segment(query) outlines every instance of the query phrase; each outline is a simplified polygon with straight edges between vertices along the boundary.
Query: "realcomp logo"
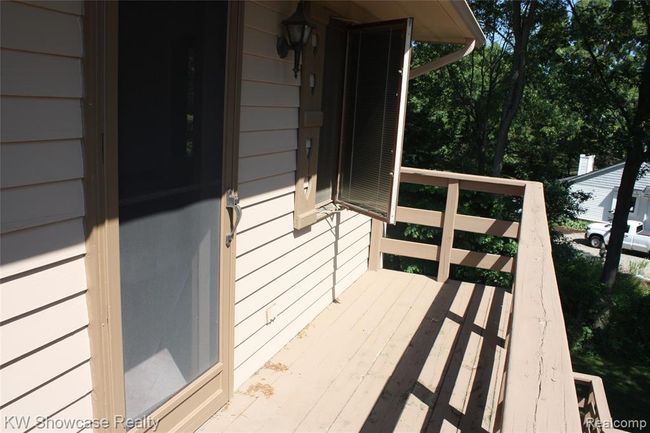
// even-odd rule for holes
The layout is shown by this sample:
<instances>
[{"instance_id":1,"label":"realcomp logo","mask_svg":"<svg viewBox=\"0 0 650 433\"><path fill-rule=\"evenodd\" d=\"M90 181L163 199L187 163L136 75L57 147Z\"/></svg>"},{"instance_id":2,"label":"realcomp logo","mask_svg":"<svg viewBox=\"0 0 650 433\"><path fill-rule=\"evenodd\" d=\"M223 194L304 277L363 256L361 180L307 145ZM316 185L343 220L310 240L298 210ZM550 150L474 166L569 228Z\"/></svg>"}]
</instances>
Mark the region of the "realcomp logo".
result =
<instances>
[{"instance_id":1,"label":"realcomp logo","mask_svg":"<svg viewBox=\"0 0 650 433\"><path fill-rule=\"evenodd\" d=\"M599 431L606 429L613 429L611 428L620 429L633 429L643 430L647 425L647 421L644 419L628 419L630 420L622 419L605 420L595 419L589 419L585 421L585 425L589 428L597 429Z\"/></svg>"}]
</instances>

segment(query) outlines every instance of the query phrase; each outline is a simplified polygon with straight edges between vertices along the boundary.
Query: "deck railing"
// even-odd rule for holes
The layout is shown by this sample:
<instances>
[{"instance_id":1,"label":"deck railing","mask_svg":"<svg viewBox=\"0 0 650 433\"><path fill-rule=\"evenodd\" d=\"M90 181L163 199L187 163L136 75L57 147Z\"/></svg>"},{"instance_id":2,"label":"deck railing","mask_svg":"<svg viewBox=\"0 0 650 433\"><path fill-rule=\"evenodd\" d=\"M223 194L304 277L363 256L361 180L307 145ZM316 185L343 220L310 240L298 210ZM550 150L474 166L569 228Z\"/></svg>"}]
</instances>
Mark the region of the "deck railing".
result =
<instances>
[{"instance_id":1,"label":"deck railing","mask_svg":"<svg viewBox=\"0 0 650 433\"><path fill-rule=\"evenodd\" d=\"M610 413L603 383L601 378L597 376L580 373L574 373L574 377L578 390L578 394L580 415L583 431L586 433L626 433L622 430L612 427L613 421Z\"/></svg>"},{"instance_id":2,"label":"deck railing","mask_svg":"<svg viewBox=\"0 0 650 433\"><path fill-rule=\"evenodd\" d=\"M512 273L514 277L512 313L506 343L507 356L501 394L502 404L500 422L496 429L502 432L578 432L582 430L568 344L552 257L542 183L496 178L402 167L400 182L447 188L446 206L444 212L434 211L398 206L396 221L442 228L441 245L435 245L385 238L383 223L373 220L369 266L371 270L381 268L381 253L438 261L437 279L442 282L449 280L451 264ZM458 214L460 190L478 191L503 195L523 197L521 221L516 222ZM516 239L518 244L516 257L511 257L454 248L454 237L457 230Z\"/></svg>"}]
</instances>

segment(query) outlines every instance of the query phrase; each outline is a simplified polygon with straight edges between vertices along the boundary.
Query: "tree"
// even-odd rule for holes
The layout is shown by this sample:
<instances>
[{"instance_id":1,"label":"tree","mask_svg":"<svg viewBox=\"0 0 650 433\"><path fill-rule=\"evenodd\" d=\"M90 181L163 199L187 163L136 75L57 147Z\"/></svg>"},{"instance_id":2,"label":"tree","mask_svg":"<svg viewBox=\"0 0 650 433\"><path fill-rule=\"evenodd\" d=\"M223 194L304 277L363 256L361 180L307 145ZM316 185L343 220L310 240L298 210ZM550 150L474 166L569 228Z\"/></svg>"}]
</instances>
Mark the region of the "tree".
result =
<instances>
[{"instance_id":1,"label":"tree","mask_svg":"<svg viewBox=\"0 0 650 433\"><path fill-rule=\"evenodd\" d=\"M609 130L604 135L609 135L613 145L619 147L624 155L625 163L613 218L607 254L601 281L611 289L616 279L629 210L632 203L634 185L643 163L649 156L647 147L650 130L650 9L647 0L609 2L605 1L581 1L577 4L568 0L572 15L573 45L567 49L567 59L574 70L574 75L580 79L580 85L572 90L587 103L583 105L589 118L596 121L591 127Z\"/></svg>"},{"instance_id":2,"label":"tree","mask_svg":"<svg viewBox=\"0 0 650 433\"><path fill-rule=\"evenodd\" d=\"M578 154L585 151L586 135L577 131L580 118L573 105L567 103L565 79L558 66L562 64L562 57L556 53L558 46L566 46L568 38L566 9L560 0L552 0L535 4L536 24L532 24L526 44L525 80L517 92L512 91L512 68L516 44L519 51L523 44L517 44L512 28L514 8L510 2L474 2L472 7L486 35L486 44L467 58L430 74L421 76L410 83L405 149L405 165L452 170L486 175L491 173L499 134L509 142L500 158L501 175L536 180L547 180L568 176L577 163ZM459 47L418 43L414 48L413 63L419 65ZM509 99L520 90L521 96L517 113L511 118L508 133L504 134L503 109ZM524 16L531 17L530 12L523 3L520 10Z\"/></svg>"},{"instance_id":3,"label":"tree","mask_svg":"<svg viewBox=\"0 0 650 433\"><path fill-rule=\"evenodd\" d=\"M511 126L522 100L526 78L526 68L527 50L531 32L535 23L538 0L515 0L511 2L512 8L511 29L514 39L512 62L508 92L504 102L496 139L494 161L492 171L492 176L500 176L502 172L504 155Z\"/></svg>"}]
</instances>

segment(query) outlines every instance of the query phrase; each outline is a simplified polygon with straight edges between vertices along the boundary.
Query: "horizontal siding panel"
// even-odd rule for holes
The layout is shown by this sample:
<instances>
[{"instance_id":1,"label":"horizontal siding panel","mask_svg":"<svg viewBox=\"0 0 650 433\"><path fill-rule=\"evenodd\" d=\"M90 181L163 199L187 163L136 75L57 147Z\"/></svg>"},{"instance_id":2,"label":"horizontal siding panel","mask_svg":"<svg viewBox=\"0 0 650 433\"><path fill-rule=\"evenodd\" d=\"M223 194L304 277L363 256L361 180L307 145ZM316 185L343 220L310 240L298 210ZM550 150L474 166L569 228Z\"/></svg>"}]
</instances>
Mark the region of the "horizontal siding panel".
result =
<instances>
[{"instance_id":1,"label":"horizontal siding panel","mask_svg":"<svg viewBox=\"0 0 650 433\"><path fill-rule=\"evenodd\" d=\"M0 81L2 94L7 95L62 97L82 98L81 60L77 59L24 52L2 50L0 54L0 60L3 66L3 73Z\"/></svg>"},{"instance_id":2,"label":"horizontal siding panel","mask_svg":"<svg viewBox=\"0 0 650 433\"><path fill-rule=\"evenodd\" d=\"M30 229L13 232L3 235L0 245L0 279L68 259L85 253L85 239L82 218L71 220Z\"/></svg>"},{"instance_id":3,"label":"horizontal siding panel","mask_svg":"<svg viewBox=\"0 0 650 433\"><path fill-rule=\"evenodd\" d=\"M241 104L243 106L278 107L299 107L299 92L300 88L296 86L249 81L242 81Z\"/></svg>"},{"instance_id":4,"label":"horizontal siding panel","mask_svg":"<svg viewBox=\"0 0 650 433\"><path fill-rule=\"evenodd\" d=\"M253 4L257 6L265 8L276 13L281 17L287 17L294 13L296 8L296 1L274 0L264 0L262 1L257 1L247 4L246 11L248 15L248 10L249 4ZM285 18L283 18L277 18L281 20Z\"/></svg>"},{"instance_id":5,"label":"horizontal siding panel","mask_svg":"<svg viewBox=\"0 0 650 433\"><path fill-rule=\"evenodd\" d=\"M259 225L284 215L290 214L293 212L294 202L294 194L288 194L277 198L260 203L246 208L242 216L241 222L238 227L238 234Z\"/></svg>"},{"instance_id":6,"label":"horizontal siding panel","mask_svg":"<svg viewBox=\"0 0 650 433\"><path fill-rule=\"evenodd\" d=\"M334 288L335 298L337 299L343 293L368 270L368 252L370 239L368 236L368 244L365 248L361 248L359 252L351 259L340 265L337 271L338 275L336 284Z\"/></svg>"},{"instance_id":7,"label":"horizontal siding panel","mask_svg":"<svg viewBox=\"0 0 650 433\"><path fill-rule=\"evenodd\" d=\"M272 107L241 107L241 116L240 123L241 131L262 131L277 130L294 129L298 127L298 108L288 108L282 107L278 108Z\"/></svg>"},{"instance_id":8,"label":"horizontal siding panel","mask_svg":"<svg viewBox=\"0 0 650 433\"><path fill-rule=\"evenodd\" d=\"M81 180L68 181L7 189L0 191L0 232L4 234L11 231L28 228L84 216L84 205L83 188Z\"/></svg>"},{"instance_id":9,"label":"horizontal siding panel","mask_svg":"<svg viewBox=\"0 0 650 433\"><path fill-rule=\"evenodd\" d=\"M622 176L623 168L621 165L620 167L599 173L593 175L584 179L574 182L573 185L583 187L598 187L612 189L618 188L620 184ZM650 186L650 175L645 175L636 180L634 188L638 190L643 190L645 187Z\"/></svg>"},{"instance_id":10,"label":"horizontal siding panel","mask_svg":"<svg viewBox=\"0 0 650 433\"><path fill-rule=\"evenodd\" d=\"M3 385L1 390L0 401L0 407L34 389L40 385L64 373L74 367L90 359L89 338L86 328L50 346L6 367L0 371L0 376Z\"/></svg>"},{"instance_id":11,"label":"horizontal siding panel","mask_svg":"<svg viewBox=\"0 0 650 433\"><path fill-rule=\"evenodd\" d=\"M243 53L281 61L293 65L293 53L282 60L278 55L276 46L277 42L277 35L261 31L251 27L246 27L244 32L243 49Z\"/></svg>"},{"instance_id":12,"label":"horizontal siding panel","mask_svg":"<svg viewBox=\"0 0 650 433\"><path fill-rule=\"evenodd\" d=\"M9 48L77 57L82 57L82 25L80 17L56 12L18 3L3 1L1 5L1 18L0 45L5 48Z\"/></svg>"},{"instance_id":13,"label":"horizontal siding panel","mask_svg":"<svg viewBox=\"0 0 650 433\"><path fill-rule=\"evenodd\" d=\"M294 304L292 311L286 311L285 317L291 320L282 328L278 319L262 330L262 334L254 336L235 350L235 387L240 386L242 382L263 366L265 362L275 354L316 317L323 310L332 303L332 291L330 278L326 278L306 296ZM367 269L367 254L362 252L340 269L345 272L345 276L338 281L334 293L341 293L362 276ZM253 351L248 350L245 344L250 341ZM310 299L317 299L309 304Z\"/></svg>"},{"instance_id":14,"label":"horizontal siding panel","mask_svg":"<svg viewBox=\"0 0 650 433\"><path fill-rule=\"evenodd\" d=\"M25 3L58 11L75 15L82 15L83 11L83 1L57 1L53 0L39 1L29 0L31 1L25 1Z\"/></svg>"},{"instance_id":15,"label":"horizontal siding panel","mask_svg":"<svg viewBox=\"0 0 650 433\"><path fill-rule=\"evenodd\" d=\"M307 239L300 239L301 243L295 244L294 248L281 255L276 254L270 262L265 262L266 258L262 254L252 253L257 256L259 267L253 272L247 274L236 281L236 303L285 274L290 270L311 256L326 248L331 247L331 254L334 255L334 243L336 239L334 231L325 229L321 226L316 235L312 236ZM368 222L353 218L341 223L339 230L339 239L341 243L346 239L359 235L364 231L369 232ZM273 242L278 249L282 247L281 242ZM338 250L342 250L342 245L338 245Z\"/></svg>"},{"instance_id":16,"label":"horizontal siding panel","mask_svg":"<svg viewBox=\"0 0 650 433\"><path fill-rule=\"evenodd\" d=\"M246 208L262 201L269 200L295 191L295 173L293 172L286 173L241 184L239 188L240 203L243 208Z\"/></svg>"},{"instance_id":17,"label":"horizontal siding panel","mask_svg":"<svg viewBox=\"0 0 650 433\"><path fill-rule=\"evenodd\" d=\"M301 245L328 231L334 236L334 227L337 217L331 216L312 225L309 230L294 232L293 225L293 218L285 220L284 217L270 222L247 232L238 237L237 245L238 253L236 272L238 280L244 276L260 268ZM339 224L351 219L357 219L360 224L365 217L350 211L346 211L340 214ZM255 238L265 233L275 233L276 239L266 245L255 244ZM248 250L256 248L253 252L240 256L244 253L243 246Z\"/></svg>"},{"instance_id":18,"label":"horizontal siding panel","mask_svg":"<svg viewBox=\"0 0 650 433\"><path fill-rule=\"evenodd\" d=\"M594 187L607 188L611 190L619 187L622 177L623 167L598 175L573 183L573 185L583 187ZM634 188L638 190L643 190L648 186L650 186L650 175L645 175L636 180Z\"/></svg>"},{"instance_id":19,"label":"horizontal siding panel","mask_svg":"<svg viewBox=\"0 0 650 433\"><path fill-rule=\"evenodd\" d=\"M244 54L242 58L242 79L245 80L300 86L300 76L296 77L294 75L292 63L283 62L278 59L270 59Z\"/></svg>"},{"instance_id":20,"label":"horizontal siding panel","mask_svg":"<svg viewBox=\"0 0 650 433\"><path fill-rule=\"evenodd\" d=\"M79 430L79 424L72 424L71 426L70 420L94 420L92 406L92 396L89 394L79 400L55 415L51 417L51 422L57 426L57 431L52 433L81 433L81 431L85 432L92 433L93 429L87 429ZM59 425L63 427L58 428Z\"/></svg>"},{"instance_id":21,"label":"horizontal siding panel","mask_svg":"<svg viewBox=\"0 0 650 433\"><path fill-rule=\"evenodd\" d=\"M288 17L270 9L262 6L256 3L247 3L245 17L245 25L277 36L283 32L281 21ZM290 15L293 12L289 12Z\"/></svg>"},{"instance_id":22,"label":"horizontal siding panel","mask_svg":"<svg viewBox=\"0 0 650 433\"><path fill-rule=\"evenodd\" d=\"M281 349L304 328L322 311L332 302L331 291L328 282L323 281L321 286L314 288L314 292L321 295L281 329L277 319L271 326L276 330L275 334L268 332L252 339L234 350L234 388L236 389L259 369L275 354Z\"/></svg>"},{"instance_id":23,"label":"horizontal siding panel","mask_svg":"<svg viewBox=\"0 0 650 433\"><path fill-rule=\"evenodd\" d=\"M265 244L285 235L285 234L293 232L293 215L291 214L268 222L262 225L256 227L238 236L237 245L238 262L240 256L261 247Z\"/></svg>"},{"instance_id":24,"label":"horizontal siding panel","mask_svg":"<svg viewBox=\"0 0 650 433\"><path fill-rule=\"evenodd\" d=\"M610 211L614 194L611 189L587 186L578 184L575 184L570 187L570 191L580 191L592 194L590 199L581 204L581 207L585 209L584 213L580 214L580 218L592 221L606 221L611 216Z\"/></svg>"},{"instance_id":25,"label":"horizontal siding panel","mask_svg":"<svg viewBox=\"0 0 650 433\"><path fill-rule=\"evenodd\" d=\"M85 275L84 259L80 258L47 269L4 282L0 284L0 322L2 322L86 290L87 286Z\"/></svg>"},{"instance_id":26,"label":"horizontal siding panel","mask_svg":"<svg viewBox=\"0 0 650 433\"><path fill-rule=\"evenodd\" d=\"M311 304L315 299L314 294L318 299L325 291L329 296L329 303L333 301L333 296L338 290L334 290L333 258L308 275L297 285L291 288L284 294L272 302L278 313L276 320L266 325L266 307L257 312L235 328L235 358L242 360L248 358L256 349L264 344L277 330L297 316L303 310L305 305ZM344 282L346 276L355 268L368 261L364 250L368 247L361 242L358 247L350 250L345 262L337 270L337 277L340 282ZM337 289L342 289L339 284Z\"/></svg>"},{"instance_id":27,"label":"horizontal siding panel","mask_svg":"<svg viewBox=\"0 0 650 433\"><path fill-rule=\"evenodd\" d=\"M239 183L241 184L246 182L295 171L296 167L296 155L295 151L291 151L281 153L244 158L239 158Z\"/></svg>"},{"instance_id":28,"label":"horizontal siding panel","mask_svg":"<svg viewBox=\"0 0 650 433\"><path fill-rule=\"evenodd\" d=\"M336 246L333 242L323 246L318 250L303 251L302 257L296 258L291 266L285 268L283 273L265 285L255 284L255 281L250 279L260 278L256 273L248 277L247 287L252 293L246 298L236 300L235 309L235 325L239 324L256 311L270 303L295 285L302 285L304 279L333 259L335 255L343 257L347 254L354 244L370 235L365 228L360 227L343 237ZM235 290L238 294L243 291L238 285ZM342 262L348 260L343 258Z\"/></svg>"},{"instance_id":29,"label":"horizontal siding panel","mask_svg":"<svg viewBox=\"0 0 650 433\"><path fill-rule=\"evenodd\" d=\"M92 396L89 394L79 400L55 415L51 417L51 423L57 427L56 433L80 433L79 424L72 424L71 426L70 420L93 420L92 400ZM83 432L91 433L93 429L84 429ZM59 425L63 427L58 428Z\"/></svg>"},{"instance_id":30,"label":"horizontal siding panel","mask_svg":"<svg viewBox=\"0 0 650 433\"><path fill-rule=\"evenodd\" d=\"M239 146L240 148L239 157L248 157L271 153L285 152L297 149L297 129L286 129L288 130L264 131L244 132L240 134L240 139Z\"/></svg>"},{"instance_id":31,"label":"horizontal siding panel","mask_svg":"<svg viewBox=\"0 0 650 433\"><path fill-rule=\"evenodd\" d=\"M34 427L37 421L37 417L49 417L61 409L73 404L77 400L89 393L92 389L90 366L89 363L85 363L55 380L47 384L12 404L0 410L0 419L5 420L5 417L16 416L20 416L29 417L29 428ZM45 431L53 431L49 429Z\"/></svg>"},{"instance_id":32,"label":"horizontal siding panel","mask_svg":"<svg viewBox=\"0 0 650 433\"><path fill-rule=\"evenodd\" d=\"M3 344L2 352L0 352L0 364L4 364L31 351L38 349L47 344L88 324L86 300L85 295L80 295L71 299L15 321L11 322L0 327L0 333Z\"/></svg>"},{"instance_id":33,"label":"horizontal siding panel","mask_svg":"<svg viewBox=\"0 0 650 433\"><path fill-rule=\"evenodd\" d=\"M333 244L329 244L319 251L313 252L311 257L306 254L306 261L298 261L280 276L235 305L235 345L242 341L246 336L241 339L237 337L237 327L248 320L256 312L263 311L270 305L276 303L282 297L295 292L295 287L303 287L297 293L303 292L305 288L313 287L322 278L334 271L334 255L335 248ZM369 245L371 235L365 230L358 229L354 231L341 242L338 258L344 263L361 250ZM319 272L323 272L328 272L318 277ZM315 282L312 278L318 278ZM282 307L277 311L283 311Z\"/></svg>"},{"instance_id":34,"label":"horizontal siding panel","mask_svg":"<svg viewBox=\"0 0 650 433\"><path fill-rule=\"evenodd\" d=\"M81 143L78 139L70 141L38 142L6 144L0 144L0 184L5 188L74 179L79 179L83 177L83 168Z\"/></svg>"},{"instance_id":35,"label":"horizontal siding panel","mask_svg":"<svg viewBox=\"0 0 650 433\"><path fill-rule=\"evenodd\" d=\"M1 113L0 117L2 125L0 137L3 142L29 141L42 141L58 139L76 139L82 137L82 123L81 102L75 99L24 98L19 97L3 97L1 103Z\"/></svg>"}]
</instances>

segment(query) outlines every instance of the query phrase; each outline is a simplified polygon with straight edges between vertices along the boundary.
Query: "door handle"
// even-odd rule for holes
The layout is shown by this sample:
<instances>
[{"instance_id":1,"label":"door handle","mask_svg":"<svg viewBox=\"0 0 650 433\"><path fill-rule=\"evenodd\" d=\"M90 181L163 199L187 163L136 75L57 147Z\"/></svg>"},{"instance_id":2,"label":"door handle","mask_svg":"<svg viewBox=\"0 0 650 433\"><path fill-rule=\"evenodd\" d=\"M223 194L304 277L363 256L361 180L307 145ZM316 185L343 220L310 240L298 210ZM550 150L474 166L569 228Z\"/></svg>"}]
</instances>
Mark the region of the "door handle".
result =
<instances>
[{"instance_id":1,"label":"door handle","mask_svg":"<svg viewBox=\"0 0 650 433\"><path fill-rule=\"evenodd\" d=\"M226 200L226 207L233 210L233 219L231 224L232 228L230 232L226 236L225 241L226 247L230 247L236 233L237 227L242 217L242 210L239 204L239 200L238 193L230 189L228 193Z\"/></svg>"}]
</instances>

